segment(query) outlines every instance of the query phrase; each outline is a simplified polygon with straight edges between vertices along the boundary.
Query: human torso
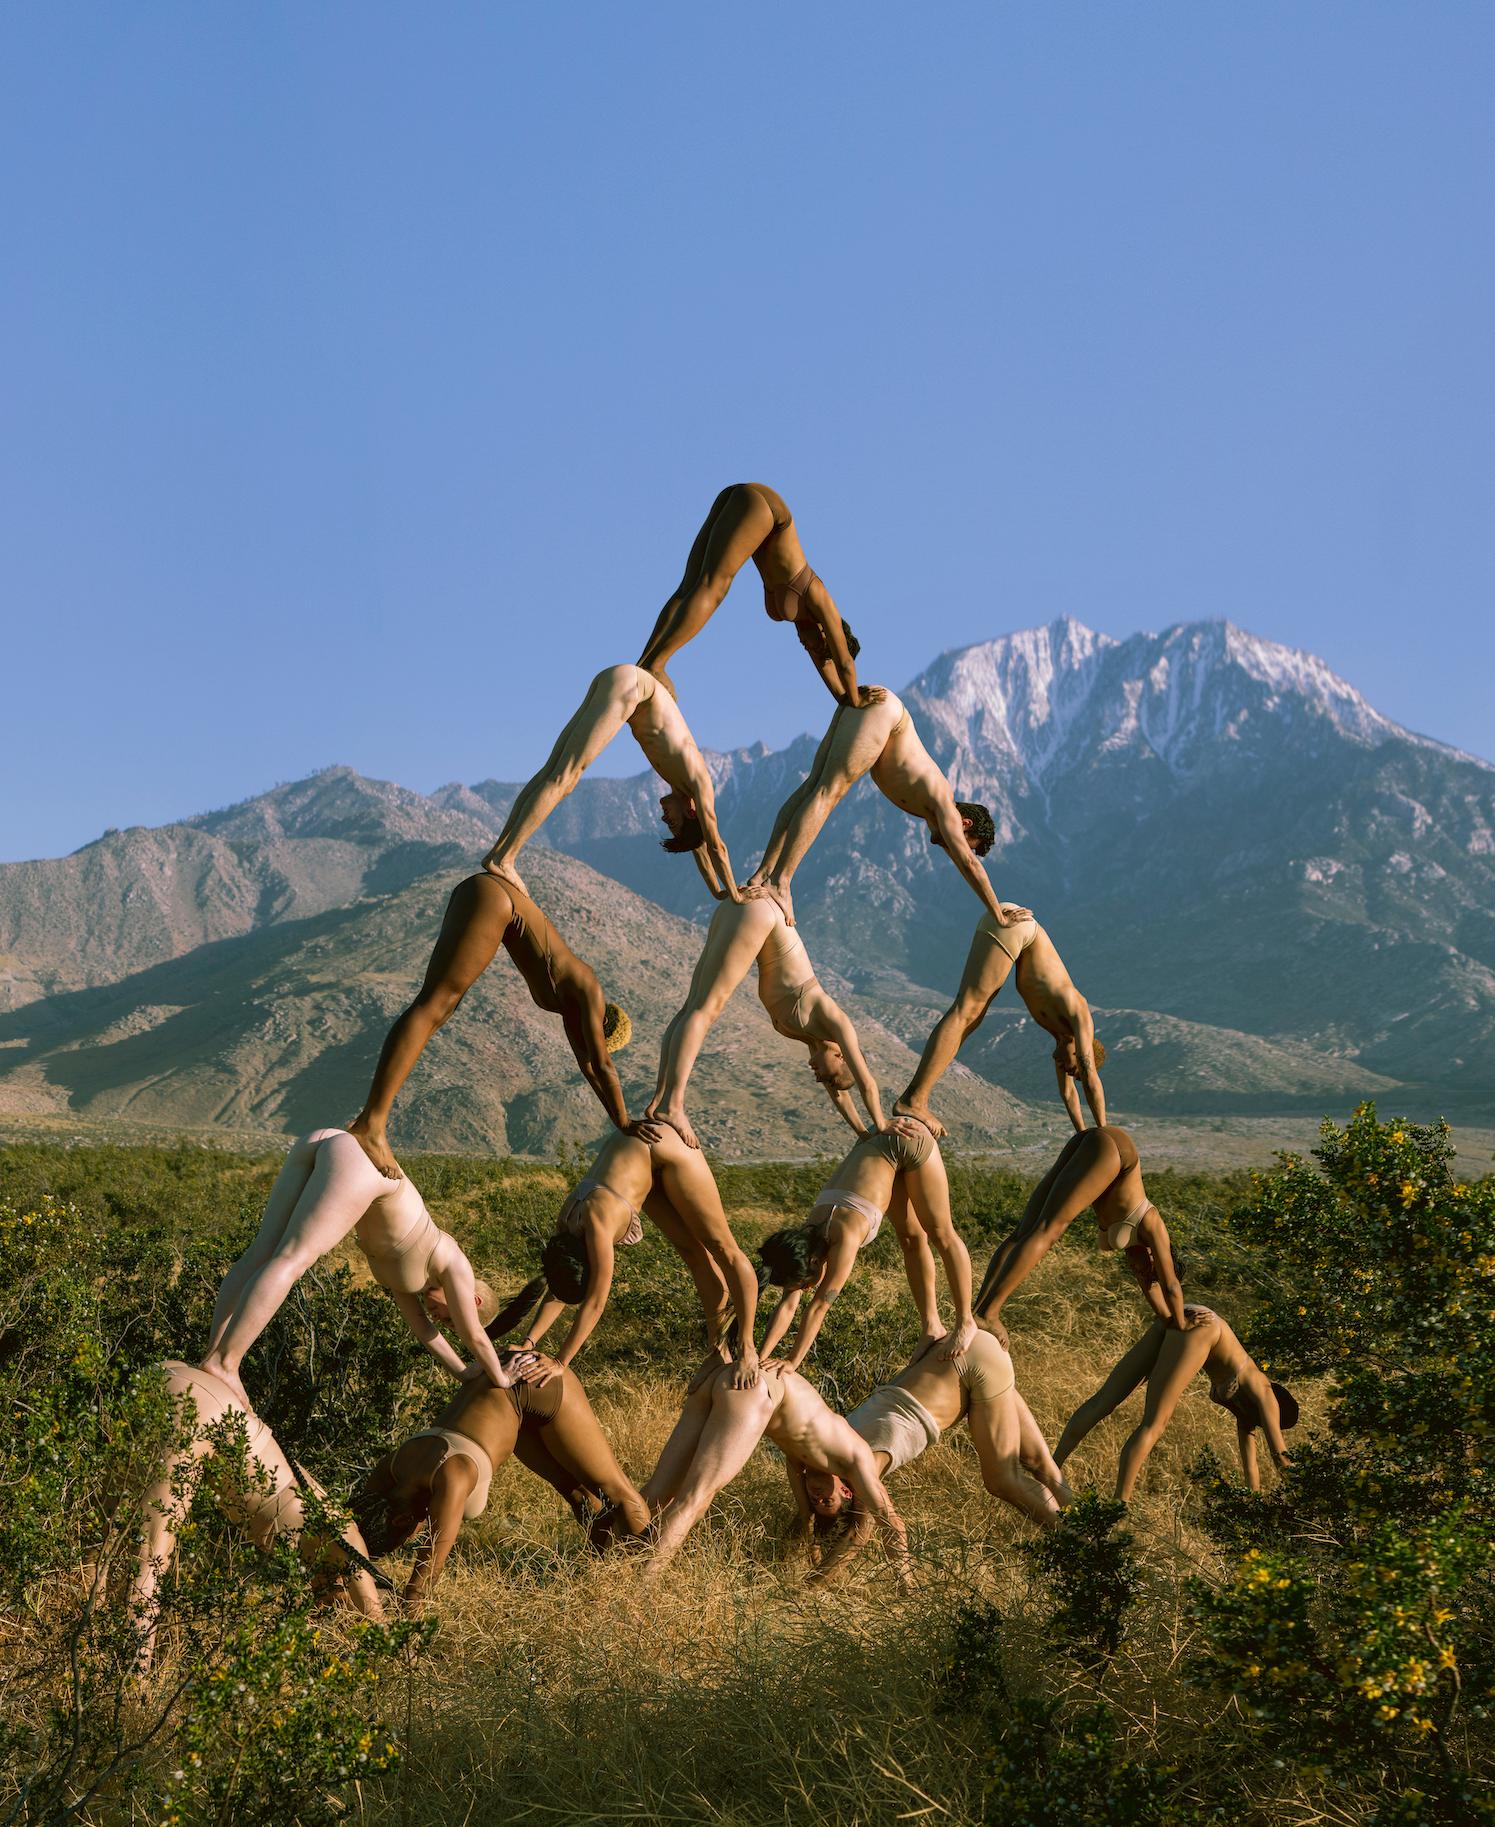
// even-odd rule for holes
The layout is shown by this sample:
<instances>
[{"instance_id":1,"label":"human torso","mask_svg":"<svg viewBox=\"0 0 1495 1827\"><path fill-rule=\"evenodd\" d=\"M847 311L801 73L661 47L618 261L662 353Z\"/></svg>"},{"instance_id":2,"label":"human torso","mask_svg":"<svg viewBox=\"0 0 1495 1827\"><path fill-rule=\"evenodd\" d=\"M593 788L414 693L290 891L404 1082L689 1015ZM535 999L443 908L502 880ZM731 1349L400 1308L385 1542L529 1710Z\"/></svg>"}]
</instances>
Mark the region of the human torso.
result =
<instances>
[{"instance_id":1,"label":"human torso","mask_svg":"<svg viewBox=\"0 0 1495 1827\"><path fill-rule=\"evenodd\" d=\"M1130 1218L1138 1224L1149 1205L1143 1181L1139 1157L1129 1135L1119 1129L1107 1128L1120 1154L1120 1168L1113 1183L1093 1199L1093 1208L1102 1232L1103 1247L1123 1247L1107 1244L1106 1233Z\"/></svg>"},{"instance_id":2,"label":"human torso","mask_svg":"<svg viewBox=\"0 0 1495 1827\"><path fill-rule=\"evenodd\" d=\"M894 1164L876 1147L876 1137L863 1137L851 1150L831 1176L817 1199L816 1210L827 1218L836 1193L849 1193L862 1200L869 1209L862 1213L855 1207L841 1207L850 1222L861 1221L865 1226L862 1242L869 1242L874 1237L891 1200L896 1174Z\"/></svg>"},{"instance_id":3,"label":"human torso","mask_svg":"<svg viewBox=\"0 0 1495 1827\"><path fill-rule=\"evenodd\" d=\"M905 1391L924 1407L942 1430L954 1425L964 1413L965 1397L959 1378L951 1364L939 1357L937 1348L930 1348L891 1380L893 1385Z\"/></svg>"},{"instance_id":4,"label":"human torso","mask_svg":"<svg viewBox=\"0 0 1495 1827\"><path fill-rule=\"evenodd\" d=\"M1249 1356L1228 1324L1210 1309L1185 1306L1186 1319L1197 1313L1207 1316L1204 1323L1213 1327L1213 1338L1203 1367L1210 1386L1209 1393L1211 1401L1223 1406L1238 1394L1252 1366Z\"/></svg>"},{"instance_id":5,"label":"human torso","mask_svg":"<svg viewBox=\"0 0 1495 1827\"><path fill-rule=\"evenodd\" d=\"M369 1171L378 1180L378 1189L354 1230L375 1279L390 1292L419 1294L431 1284L431 1258L443 1235L408 1176L390 1182L369 1163Z\"/></svg>"},{"instance_id":6,"label":"human torso","mask_svg":"<svg viewBox=\"0 0 1495 1827\"><path fill-rule=\"evenodd\" d=\"M548 919L528 895L511 883L505 883L513 906L513 916L504 932L503 943L525 983L536 1006L554 1014L560 1010L562 989L570 987L571 968L574 959Z\"/></svg>"},{"instance_id":7,"label":"human torso","mask_svg":"<svg viewBox=\"0 0 1495 1827\"><path fill-rule=\"evenodd\" d=\"M512 1438L514 1409L511 1397L485 1379L466 1382L438 1413L433 1425L451 1429L466 1435L477 1443L492 1461L508 1452Z\"/></svg>"},{"instance_id":8,"label":"human torso","mask_svg":"<svg viewBox=\"0 0 1495 1827\"><path fill-rule=\"evenodd\" d=\"M882 703L856 713L864 716L875 710L887 721L887 737L869 772L880 791L904 812L924 818L937 808L941 794L949 792L948 785L926 750L902 701L890 692Z\"/></svg>"},{"instance_id":9,"label":"human torso","mask_svg":"<svg viewBox=\"0 0 1495 1827\"><path fill-rule=\"evenodd\" d=\"M773 1364L763 1372L774 1405L764 1432L785 1454L811 1470L840 1472L859 1443L842 1418L830 1409L816 1388L799 1374Z\"/></svg>"},{"instance_id":10,"label":"human torso","mask_svg":"<svg viewBox=\"0 0 1495 1827\"><path fill-rule=\"evenodd\" d=\"M760 997L772 1012L798 997L801 992L815 981L815 974L802 939L797 929L788 927L780 909L765 898L750 905L767 905L773 908L774 917L757 958Z\"/></svg>"},{"instance_id":11,"label":"human torso","mask_svg":"<svg viewBox=\"0 0 1495 1827\"><path fill-rule=\"evenodd\" d=\"M639 700L627 719L630 729L654 771L677 791L689 791L693 764L698 759L698 751L684 719L670 694L647 673L639 670L640 692Z\"/></svg>"},{"instance_id":12,"label":"human torso","mask_svg":"<svg viewBox=\"0 0 1495 1827\"><path fill-rule=\"evenodd\" d=\"M562 1228L581 1229L587 1215L595 1213L616 1233L614 1243L621 1243L634 1224L634 1214L641 1211L653 1185L652 1153L648 1144L634 1136L615 1131L603 1144L582 1184L601 1188L613 1197L574 1199L580 1188L575 1189L562 1213Z\"/></svg>"},{"instance_id":13,"label":"human torso","mask_svg":"<svg viewBox=\"0 0 1495 1827\"><path fill-rule=\"evenodd\" d=\"M1018 992L1035 1022L1056 1038L1073 1039L1075 1034L1073 1015L1075 990L1065 966L1043 927L1036 923L1032 937L1020 953L1015 966L1014 979Z\"/></svg>"}]
</instances>

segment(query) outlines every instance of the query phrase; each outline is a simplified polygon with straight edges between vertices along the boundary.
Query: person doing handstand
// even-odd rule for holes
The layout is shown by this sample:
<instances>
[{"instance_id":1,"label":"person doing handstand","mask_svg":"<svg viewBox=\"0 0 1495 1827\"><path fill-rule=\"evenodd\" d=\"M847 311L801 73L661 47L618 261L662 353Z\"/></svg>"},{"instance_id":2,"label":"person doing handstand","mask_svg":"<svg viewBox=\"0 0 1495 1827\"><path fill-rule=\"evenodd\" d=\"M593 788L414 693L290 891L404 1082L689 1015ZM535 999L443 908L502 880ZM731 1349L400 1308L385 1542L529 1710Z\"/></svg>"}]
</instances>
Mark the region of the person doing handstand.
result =
<instances>
[{"instance_id":1,"label":"person doing handstand","mask_svg":"<svg viewBox=\"0 0 1495 1827\"><path fill-rule=\"evenodd\" d=\"M629 1120L622 1088L611 1056L627 1044L632 1028L625 1011L606 999L594 971L574 954L536 903L515 882L480 873L462 880L452 892L419 994L393 1025L384 1042L364 1108L347 1128L382 1174L398 1179L399 1169L385 1135L392 1104L431 1036L453 1015L470 987L491 963L500 944L508 951L537 1008L560 1015L565 1035L585 1079L618 1129L626 1129Z\"/></svg>"},{"instance_id":2,"label":"person doing handstand","mask_svg":"<svg viewBox=\"0 0 1495 1827\"><path fill-rule=\"evenodd\" d=\"M636 1536L644 1533L650 1519L647 1506L618 1463L577 1375L528 1353L504 1353L516 1376L506 1389L470 1383L442 1408L431 1425L410 1436L371 1469L353 1496L352 1507L363 1528L371 1556L393 1553L427 1520L430 1527L418 1550L404 1596L411 1605L428 1599L464 1522L484 1512L494 1471L512 1455L555 1488L583 1523L591 1522L590 1497L601 1497ZM552 1371L542 1383L523 1379L542 1366Z\"/></svg>"},{"instance_id":3,"label":"person doing handstand","mask_svg":"<svg viewBox=\"0 0 1495 1827\"><path fill-rule=\"evenodd\" d=\"M225 1275L215 1302L208 1349L201 1367L227 1384L237 1400L250 1407L238 1375L243 1356L273 1318L300 1275L352 1233L365 1256L374 1279L391 1294L414 1335L443 1368L458 1379L486 1376L500 1387L508 1381L482 1325L494 1306L491 1290L477 1280L468 1259L454 1239L435 1224L414 1184L405 1176L393 1182L379 1172L354 1137L343 1129L318 1129L294 1142L272 1189L258 1234ZM476 1360L467 1365L439 1329L438 1319L449 1320Z\"/></svg>"},{"instance_id":4,"label":"person doing handstand","mask_svg":"<svg viewBox=\"0 0 1495 1827\"><path fill-rule=\"evenodd\" d=\"M676 1426L642 1492L653 1517L654 1550L646 1564L646 1575L656 1575L673 1557L718 1493L740 1473L765 1434L792 1463L843 1481L855 1495L855 1522L832 1555L811 1578L832 1579L847 1554L859 1548L876 1526L902 1581L908 1578L906 1532L881 1481L871 1449L807 1380L780 1362L767 1365L753 1389L737 1390L726 1366L693 1381Z\"/></svg>"},{"instance_id":5,"label":"person doing handstand","mask_svg":"<svg viewBox=\"0 0 1495 1827\"><path fill-rule=\"evenodd\" d=\"M1163 1434L1182 1394L1199 1370L1208 1377L1210 1401L1227 1409L1235 1419L1238 1450L1245 1482L1253 1492L1261 1489L1255 1438L1259 1429L1280 1473L1290 1466L1283 1435L1298 1423L1299 1405L1289 1390L1267 1378L1223 1318L1208 1308L1191 1304L1184 1307L1185 1325L1181 1331L1155 1319L1145 1334L1123 1355L1099 1390L1079 1406L1066 1425L1054 1455L1061 1466L1088 1433L1145 1383L1147 1393L1142 1421L1122 1446L1114 1496L1130 1502L1143 1466Z\"/></svg>"},{"instance_id":6,"label":"person doing handstand","mask_svg":"<svg viewBox=\"0 0 1495 1827\"><path fill-rule=\"evenodd\" d=\"M683 1258L695 1281L712 1344L721 1341L732 1318L737 1322L738 1343L732 1370L741 1387L751 1385L759 1373L753 1338L758 1289L750 1261L738 1245L725 1216L717 1186L705 1158L667 1125L640 1123L634 1133L609 1136L585 1177L566 1195L553 1235L542 1250L542 1276L530 1282L489 1325L490 1335L500 1337L543 1295L524 1346L536 1346L573 1301L580 1305L553 1362L562 1369L572 1363L602 1317L611 1291L616 1250L642 1242L645 1213Z\"/></svg>"},{"instance_id":7,"label":"person doing handstand","mask_svg":"<svg viewBox=\"0 0 1495 1827\"><path fill-rule=\"evenodd\" d=\"M718 829L711 776L670 688L637 665L611 665L596 676L581 706L562 731L544 768L519 790L497 841L482 861L484 870L524 887L514 865L519 853L626 722L651 766L670 788L679 813L664 848L675 853L703 849L727 898L737 899L738 891L727 849Z\"/></svg>"},{"instance_id":8,"label":"person doing handstand","mask_svg":"<svg viewBox=\"0 0 1495 1827\"><path fill-rule=\"evenodd\" d=\"M131 1610L142 1635L136 1669L147 1674L153 1660L159 1617L157 1598L161 1579L171 1570L180 1531L205 1464L223 1444L224 1423L240 1417L245 1431L247 1481L227 1481L218 1498L229 1518L243 1525L257 1546L264 1550L282 1536L294 1535L300 1556L320 1577L334 1579L344 1600L369 1618L381 1620L382 1610L375 1582L361 1562L368 1560L368 1548L356 1525L346 1528L341 1539L308 1524L303 1498L308 1490L321 1500L325 1493L313 1479L298 1474L266 1424L256 1416L236 1390L207 1371L170 1358L158 1368L191 1439L178 1439L168 1450L140 1507L140 1552L130 1591Z\"/></svg>"},{"instance_id":9,"label":"person doing handstand","mask_svg":"<svg viewBox=\"0 0 1495 1827\"><path fill-rule=\"evenodd\" d=\"M985 1489L1045 1529L1053 1527L1073 1497L1028 1407L1016 1388L1010 1355L990 1333L978 1332L962 1357L948 1361L926 1343L906 1367L846 1415L847 1422L871 1447L882 1481L934 1445L941 1433L965 1417L976 1452ZM813 1534L817 1524L844 1515L857 1500L847 1484L832 1474L808 1471L796 1461L787 1461L788 1475L802 1531Z\"/></svg>"},{"instance_id":10,"label":"person doing handstand","mask_svg":"<svg viewBox=\"0 0 1495 1827\"><path fill-rule=\"evenodd\" d=\"M880 791L899 809L928 823L931 842L944 849L998 926L1010 926L1029 916L1027 909L1000 903L980 860L991 848L996 832L988 807L957 801L946 778L926 750L902 701L889 690L873 687L877 699L858 707L838 706L806 778L780 808L763 858L744 890L772 896L793 925L792 877L834 808L863 776L870 774Z\"/></svg>"},{"instance_id":11,"label":"person doing handstand","mask_svg":"<svg viewBox=\"0 0 1495 1827\"><path fill-rule=\"evenodd\" d=\"M905 1117L859 1140L834 1172L817 1199L807 1223L770 1234L758 1249L770 1283L783 1290L765 1336L763 1356L766 1361L787 1333L806 1289L811 1295L785 1362L794 1370L805 1360L830 1308L843 1289L861 1248L875 1240L885 1214L890 1217L900 1237L909 1285L922 1322L924 1342L938 1341L940 1358L953 1360L968 1349L977 1329L972 1315L970 1258L951 1218L947 1177L939 1148L927 1127ZM955 1307L955 1331L947 1333L939 1316L931 1243L940 1254Z\"/></svg>"},{"instance_id":12,"label":"person doing handstand","mask_svg":"<svg viewBox=\"0 0 1495 1827\"><path fill-rule=\"evenodd\" d=\"M1182 1329L1184 1322L1182 1290L1173 1266L1173 1249L1162 1216L1146 1196L1136 1145L1126 1131L1115 1126L1087 1129L1071 1137L1030 1196L1021 1222L995 1250L974 1305L974 1314L1006 1344L1008 1338L1001 1320L1001 1308L1082 1211L1094 1206L1102 1251L1120 1251L1161 1323Z\"/></svg>"},{"instance_id":13,"label":"person doing handstand","mask_svg":"<svg viewBox=\"0 0 1495 1827\"><path fill-rule=\"evenodd\" d=\"M751 966L756 960L759 996L777 1032L808 1047L811 1070L841 1115L859 1135L866 1132L848 1094L854 1086L859 1091L874 1130L884 1126L878 1088L863 1056L854 1024L818 981L798 931L788 927L778 905L764 896L737 903L723 901L714 914L684 1003L667 1028L661 1044L657 1089L646 1110L646 1119L669 1124L692 1147L699 1146L685 1111L685 1090L703 1042Z\"/></svg>"},{"instance_id":14,"label":"person doing handstand","mask_svg":"<svg viewBox=\"0 0 1495 1827\"><path fill-rule=\"evenodd\" d=\"M963 1044L980 1025L990 1005L1015 968L1017 991L1037 1025L1054 1038L1053 1058L1060 1095L1076 1132L1086 1128L1075 1081L1080 1080L1097 1126L1106 1127L1104 1094L1098 1070L1106 1055L1095 1035L1089 1004L1077 990L1045 929L1030 914L1003 926L985 912L978 923L955 1002L932 1030L912 1082L894 1109L930 1123L938 1136L946 1133L929 1108L929 1096Z\"/></svg>"},{"instance_id":15,"label":"person doing handstand","mask_svg":"<svg viewBox=\"0 0 1495 1827\"><path fill-rule=\"evenodd\" d=\"M719 493L690 550L681 583L663 607L638 664L668 683L664 668L670 658L701 631L725 597L735 576L751 557L763 580L765 609L771 620L791 622L833 696L850 705L859 701L855 669L856 644L842 620L829 592L807 562L788 507L775 491L762 484L735 484ZM821 636L816 648L810 648L805 636L811 631Z\"/></svg>"}]
</instances>

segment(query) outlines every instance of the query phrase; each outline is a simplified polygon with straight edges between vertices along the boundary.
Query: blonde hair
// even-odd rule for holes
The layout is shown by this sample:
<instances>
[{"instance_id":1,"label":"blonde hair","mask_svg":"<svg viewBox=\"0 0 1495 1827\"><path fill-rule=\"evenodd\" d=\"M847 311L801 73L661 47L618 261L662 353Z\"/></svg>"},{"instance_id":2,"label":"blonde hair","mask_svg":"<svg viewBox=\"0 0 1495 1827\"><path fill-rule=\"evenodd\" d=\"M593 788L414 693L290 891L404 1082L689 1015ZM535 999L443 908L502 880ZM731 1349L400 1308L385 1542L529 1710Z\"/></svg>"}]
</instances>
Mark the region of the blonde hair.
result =
<instances>
[{"instance_id":1,"label":"blonde hair","mask_svg":"<svg viewBox=\"0 0 1495 1827\"><path fill-rule=\"evenodd\" d=\"M605 1007L603 1029L606 1051L614 1055L628 1045L632 1034L631 1017L618 1005L609 1001Z\"/></svg>"},{"instance_id":2,"label":"blonde hair","mask_svg":"<svg viewBox=\"0 0 1495 1827\"><path fill-rule=\"evenodd\" d=\"M1093 1059L1097 1068L1104 1066L1106 1058L1106 1050L1099 1037L1095 1036L1093 1040Z\"/></svg>"},{"instance_id":3,"label":"blonde hair","mask_svg":"<svg viewBox=\"0 0 1495 1827\"><path fill-rule=\"evenodd\" d=\"M479 1318L486 1321L493 1313L497 1305L497 1296L492 1286L479 1276L474 1278L474 1298Z\"/></svg>"}]
</instances>

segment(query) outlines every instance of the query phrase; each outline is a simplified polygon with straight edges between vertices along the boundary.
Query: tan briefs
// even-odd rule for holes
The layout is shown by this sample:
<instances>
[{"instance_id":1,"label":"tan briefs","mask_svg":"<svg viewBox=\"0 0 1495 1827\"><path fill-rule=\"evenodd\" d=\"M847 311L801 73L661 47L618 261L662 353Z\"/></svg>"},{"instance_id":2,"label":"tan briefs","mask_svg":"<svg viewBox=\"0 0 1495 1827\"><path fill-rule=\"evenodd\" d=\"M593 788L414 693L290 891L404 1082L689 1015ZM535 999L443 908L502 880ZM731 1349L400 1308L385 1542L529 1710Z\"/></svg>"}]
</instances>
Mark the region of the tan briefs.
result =
<instances>
[{"instance_id":1,"label":"tan briefs","mask_svg":"<svg viewBox=\"0 0 1495 1827\"><path fill-rule=\"evenodd\" d=\"M467 1497L463 1511L464 1518L470 1520L480 1515L486 1507L494 1468L489 1456L479 1443L457 1430L437 1426L425 1429L410 1437L411 1439L434 1438L447 1442L448 1453L443 1459L452 1455L464 1457L471 1461L477 1470L477 1483Z\"/></svg>"},{"instance_id":2,"label":"tan briefs","mask_svg":"<svg viewBox=\"0 0 1495 1827\"><path fill-rule=\"evenodd\" d=\"M938 1440L941 1430L929 1411L905 1390L897 1385L886 1385L880 1387L846 1416L847 1421L873 1451L886 1452L890 1458L889 1471L895 1471L915 1458Z\"/></svg>"},{"instance_id":3,"label":"tan briefs","mask_svg":"<svg viewBox=\"0 0 1495 1827\"><path fill-rule=\"evenodd\" d=\"M1015 1388L1015 1377L1010 1355L992 1334L979 1330L963 1357L954 1361L959 1381L970 1403L993 1400Z\"/></svg>"},{"instance_id":4,"label":"tan briefs","mask_svg":"<svg viewBox=\"0 0 1495 1827\"><path fill-rule=\"evenodd\" d=\"M866 1136L858 1146L879 1153L900 1172L916 1168L928 1160L934 1149L935 1141L932 1132L923 1124L914 1119L907 1119L911 1126L911 1133L895 1126Z\"/></svg>"},{"instance_id":5,"label":"tan briefs","mask_svg":"<svg viewBox=\"0 0 1495 1827\"><path fill-rule=\"evenodd\" d=\"M1135 1242L1140 1223L1151 1208L1151 1202L1145 1199L1123 1218L1101 1226L1101 1248L1108 1251L1126 1250Z\"/></svg>"},{"instance_id":6,"label":"tan briefs","mask_svg":"<svg viewBox=\"0 0 1495 1827\"><path fill-rule=\"evenodd\" d=\"M821 1192L810 1214L809 1221L812 1225L823 1212L828 1218L835 1207L850 1208L868 1220L868 1229L863 1240L864 1246L875 1240L885 1214L873 1202L860 1195L830 1186Z\"/></svg>"},{"instance_id":7,"label":"tan briefs","mask_svg":"<svg viewBox=\"0 0 1495 1827\"><path fill-rule=\"evenodd\" d=\"M991 913L987 911L982 914L976 929L977 935L990 938L1015 964L1023 951L1033 942L1038 930L1038 924L1032 916L1009 926L999 925Z\"/></svg>"}]
</instances>

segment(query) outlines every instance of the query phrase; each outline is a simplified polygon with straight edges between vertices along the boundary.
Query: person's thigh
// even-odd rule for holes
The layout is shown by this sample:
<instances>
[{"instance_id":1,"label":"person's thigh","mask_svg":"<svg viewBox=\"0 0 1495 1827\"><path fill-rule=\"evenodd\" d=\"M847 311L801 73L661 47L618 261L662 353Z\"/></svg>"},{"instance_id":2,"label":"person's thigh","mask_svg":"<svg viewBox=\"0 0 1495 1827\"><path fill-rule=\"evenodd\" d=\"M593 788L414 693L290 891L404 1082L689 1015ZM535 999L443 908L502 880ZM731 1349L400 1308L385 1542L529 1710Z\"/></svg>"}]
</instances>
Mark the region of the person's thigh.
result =
<instances>
[{"instance_id":1,"label":"person's thigh","mask_svg":"<svg viewBox=\"0 0 1495 1827\"><path fill-rule=\"evenodd\" d=\"M595 678L585 700L563 735L563 760L585 770L602 752L619 732L637 704L637 689L634 681L635 667L620 665L606 669Z\"/></svg>"},{"instance_id":2,"label":"person's thigh","mask_svg":"<svg viewBox=\"0 0 1495 1827\"><path fill-rule=\"evenodd\" d=\"M775 913L772 902L750 900L740 904L724 903L711 922L706 941L692 977L685 1008L718 1013L738 987L757 958Z\"/></svg>"},{"instance_id":3,"label":"person's thigh","mask_svg":"<svg viewBox=\"0 0 1495 1827\"><path fill-rule=\"evenodd\" d=\"M1013 961L994 937L979 928L972 940L957 994L957 1002L978 1007L982 1012L1002 988L1013 968Z\"/></svg>"},{"instance_id":4,"label":"person's thigh","mask_svg":"<svg viewBox=\"0 0 1495 1827\"><path fill-rule=\"evenodd\" d=\"M537 1429L541 1440L564 1465L571 1467L588 1484L616 1487L618 1483L628 1481L579 1381L568 1371L561 1405L555 1417Z\"/></svg>"},{"instance_id":5,"label":"person's thigh","mask_svg":"<svg viewBox=\"0 0 1495 1827\"><path fill-rule=\"evenodd\" d=\"M501 880L485 873L469 877L457 885L449 899L436 945L432 951L421 993L444 989L462 995L491 963L513 916L513 904Z\"/></svg>"},{"instance_id":6,"label":"person's thigh","mask_svg":"<svg viewBox=\"0 0 1495 1827\"><path fill-rule=\"evenodd\" d=\"M1007 1476L1019 1465L1022 1439L1021 1421L1014 1389L1010 1388L997 1397L973 1397L968 1413L968 1425L984 1480Z\"/></svg>"},{"instance_id":7,"label":"person's thigh","mask_svg":"<svg viewBox=\"0 0 1495 1827\"><path fill-rule=\"evenodd\" d=\"M729 582L775 529L773 510L763 495L750 485L737 485L729 489L706 529L706 541L701 563L701 576Z\"/></svg>"},{"instance_id":8,"label":"person's thigh","mask_svg":"<svg viewBox=\"0 0 1495 1827\"><path fill-rule=\"evenodd\" d=\"M843 706L838 714L824 771L826 784L847 786L869 772L880 757L902 712L902 707L889 698L871 706L853 709Z\"/></svg>"}]
</instances>

